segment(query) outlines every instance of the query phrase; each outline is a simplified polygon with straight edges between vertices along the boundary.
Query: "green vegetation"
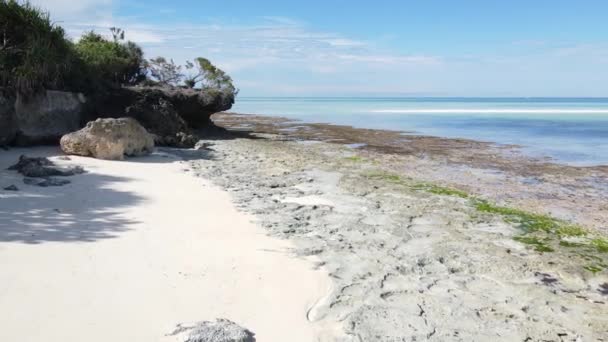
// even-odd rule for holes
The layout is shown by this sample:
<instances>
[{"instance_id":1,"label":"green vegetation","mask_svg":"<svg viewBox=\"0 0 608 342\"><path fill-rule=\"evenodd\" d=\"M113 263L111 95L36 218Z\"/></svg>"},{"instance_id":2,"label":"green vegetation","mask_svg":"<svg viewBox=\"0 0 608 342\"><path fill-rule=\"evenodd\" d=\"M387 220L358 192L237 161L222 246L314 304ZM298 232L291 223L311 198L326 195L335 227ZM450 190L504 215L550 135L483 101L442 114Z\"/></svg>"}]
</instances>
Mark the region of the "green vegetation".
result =
<instances>
[{"instance_id":1,"label":"green vegetation","mask_svg":"<svg viewBox=\"0 0 608 342\"><path fill-rule=\"evenodd\" d=\"M421 183L413 186L412 188L415 190L419 190L424 191L438 195L451 196L463 198L469 198L469 196L466 192L456 189L444 187L432 184L425 183Z\"/></svg>"},{"instance_id":2,"label":"green vegetation","mask_svg":"<svg viewBox=\"0 0 608 342\"><path fill-rule=\"evenodd\" d=\"M154 81L163 86L177 87L182 85L188 88L199 88L206 91L217 91L236 94L238 91L233 84L231 77L227 75L224 71L213 65L208 59L201 57L196 58L193 62L187 61L185 66L178 65L172 60L167 60L163 56L148 60L146 64Z\"/></svg>"},{"instance_id":3,"label":"green vegetation","mask_svg":"<svg viewBox=\"0 0 608 342\"><path fill-rule=\"evenodd\" d=\"M75 49L87 72L92 81L102 86L110 86L133 85L145 80L146 74L142 49L134 43L129 41L124 42L124 31L117 28L112 28L111 30L114 36L114 40L109 40L98 34L92 31L85 34L80 39L75 45Z\"/></svg>"},{"instance_id":4,"label":"green vegetation","mask_svg":"<svg viewBox=\"0 0 608 342\"><path fill-rule=\"evenodd\" d=\"M526 233L532 233L541 231L547 233L553 233L561 237L586 236L586 231L582 228L578 226L568 224L560 220L555 219L549 216L532 213L513 208L497 206L483 200L475 200L474 203L476 209L481 212L503 215L506 221L517 224Z\"/></svg>"},{"instance_id":5,"label":"green vegetation","mask_svg":"<svg viewBox=\"0 0 608 342\"><path fill-rule=\"evenodd\" d=\"M604 238L595 238L589 237L589 232L582 227L575 225L544 215L535 214L512 208L496 206L485 201L476 199L474 202L475 208L479 211L503 216L505 221L517 224L524 232L513 239L525 244L530 245L538 252L554 252L558 246L567 248L564 252L573 254L587 261L593 261L597 263L583 268L594 273L598 273L608 268L603 257L596 255L598 253L608 253L608 241ZM566 240L569 238L575 238L575 241Z\"/></svg>"},{"instance_id":6,"label":"green vegetation","mask_svg":"<svg viewBox=\"0 0 608 342\"><path fill-rule=\"evenodd\" d=\"M598 252L604 253L608 253L608 240L607 240L603 238L597 238L592 240L591 241L591 245L595 247L596 248Z\"/></svg>"},{"instance_id":7,"label":"green vegetation","mask_svg":"<svg viewBox=\"0 0 608 342\"><path fill-rule=\"evenodd\" d=\"M545 253L561 251L593 263L584 267L588 271L596 273L608 268L608 264L602 254L608 253L608 239L592 236L585 228L545 215L537 214L514 208L499 206L484 200L472 196L461 190L444 187L428 183L419 183L412 185L411 180L405 180L397 174L382 172L366 173L367 178L399 185L413 189L439 195L450 196L468 199L476 212L500 216L507 222L515 225L523 231L514 240L529 246L538 252Z\"/></svg>"},{"instance_id":8,"label":"green vegetation","mask_svg":"<svg viewBox=\"0 0 608 342\"><path fill-rule=\"evenodd\" d=\"M234 93L238 91L233 84L231 77L225 73L225 72L214 65L207 59L202 57L198 57L192 62L186 62L186 70L196 70L195 72L188 75L186 75L185 82L186 86L193 88L200 83L202 89L212 89L221 91Z\"/></svg>"},{"instance_id":9,"label":"green vegetation","mask_svg":"<svg viewBox=\"0 0 608 342\"><path fill-rule=\"evenodd\" d=\"M146 61L142 50L137 44L125 40L125 33L122 29L114 27L110 29L112 37L109 39L92 31L85 34L75 43L68 39L63 29L51 21L49 14L25 2L14 0L0 0L0 87L24 94L28 94L44 89L65 90L92 93L109 88L140 84L158 84L164 86L197 88L206 91L220 91L233 94L237 93L231 78L222 70L213 65L208 59L200 57L186 64L187 74L181 72L185 69L162 57ZM147 80L147 75L151 76L153 80Z\"/></svg>"},{"instance_id":10,"label":"green vegetation","mask_svg":"<svg viewBox=\"0 0 608 342\"><path fill-rule=\"evenodd\" d=\"M353 162L361 162L365 161L365 159L359 156L352 156L344 158L345 160Z\"/></svg>"},{"instance_id":11,"label":"green vegetation","mask_svg":"<svg viewBox=\"0 0 608 342\"><path fill-rule=\"evenodd\" d=\"M533 246L536 251L541 252L552 252L555 250L547 244L550 242L548 240L544 240L537 237L527 236L518 236L513 239L515 240L525 244Z\"/></svg>"},{"instance_id":12,"label":"green vegetation","mask_svg":"<svg viewBox=\"0 0 608 342\"><path fill-rule=\"evenodd\" d=\"M594 265L588 265L583 267L584 269L589 271L593 273L594 274L601 272L603 269L604 268Z\"/></svg>"},{"instance_id":13,"label":"green vegetation","mask_svg":"<svg viewBox=\"0 0 608 342\"><path fill-rule=\"evenodd\" d=\"M385 172L375 172L366 174L366 178L385 181L406 186L418 191L422 191L438 195L451 196L463 198L469 198L469 194L461 190L441 186L429 183L417 183L412 185L410 181L402 179L399 175ZM346 158L352 161L362 161L363 159L357 156Z\"/></svg>"},{"instance_id":14,"label":"green vegetation","mask_svg":"<svg viewBox=\"0 0 608 342\"><path fill-rule=\"evenodd\" d=\"M76 74L77 58L73 50L73 44L66 39L64 29L52 23L48 14L27 3L21 4L14 0L0 0L0 86L10 89L14 89L24 93L30 93L43 87L54 89L54 88L69 87L70 80Z\"/></svg>"}]
</instances>

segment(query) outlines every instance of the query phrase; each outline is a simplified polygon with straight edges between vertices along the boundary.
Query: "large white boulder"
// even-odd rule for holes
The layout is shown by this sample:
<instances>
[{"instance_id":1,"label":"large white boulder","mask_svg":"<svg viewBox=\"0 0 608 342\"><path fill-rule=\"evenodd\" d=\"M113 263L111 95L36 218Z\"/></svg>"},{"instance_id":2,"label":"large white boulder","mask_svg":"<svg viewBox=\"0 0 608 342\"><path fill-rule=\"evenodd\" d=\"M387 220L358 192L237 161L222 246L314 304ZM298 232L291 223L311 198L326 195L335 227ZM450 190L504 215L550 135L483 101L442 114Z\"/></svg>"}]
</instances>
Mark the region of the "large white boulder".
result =
<instances>
[{"instance_id":1,"label":"large white boulder","mask_svg":"<svg viewBox=\"0 0 608 342\"><path fill-rule=\"evenodd\" d=\"M126 156L137 156L149 154L153 151L154 145L154 140L152 135L133 118L105 118L89 122L84 128L78 131L64 135L60 141L61 148L65 153L84 156L91 156L95 158L102 159L122 160Z\"/></svg>"}]
</instances>

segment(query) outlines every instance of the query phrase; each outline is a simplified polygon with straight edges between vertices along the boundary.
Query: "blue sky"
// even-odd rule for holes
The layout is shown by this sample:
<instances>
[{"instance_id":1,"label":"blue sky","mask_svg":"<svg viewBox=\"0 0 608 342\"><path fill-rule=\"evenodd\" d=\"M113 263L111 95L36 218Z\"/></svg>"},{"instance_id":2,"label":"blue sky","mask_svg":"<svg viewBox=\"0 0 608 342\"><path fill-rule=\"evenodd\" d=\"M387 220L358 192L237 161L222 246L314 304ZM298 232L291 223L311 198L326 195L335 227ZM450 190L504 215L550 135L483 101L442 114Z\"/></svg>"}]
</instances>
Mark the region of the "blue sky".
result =
<instances>
[{"instance_id":1,"label":"blue sky","mask_svg":"<svg viewBox=\"0 0 608 342\"><path fill-rule=\"evenodd\" d=\"M110 25L125 28L128 38L142 44L147 57L166 56L181 62L199 56L207 57L231 74L244 96L608 96L608 1L513 0L413 1L330 1L200 0L196 1L122 0L36 0L32 2L50 10L53 18L65 27L74 39L85 30L92 29L105 33Z\"/></svg>"}]
</instances>

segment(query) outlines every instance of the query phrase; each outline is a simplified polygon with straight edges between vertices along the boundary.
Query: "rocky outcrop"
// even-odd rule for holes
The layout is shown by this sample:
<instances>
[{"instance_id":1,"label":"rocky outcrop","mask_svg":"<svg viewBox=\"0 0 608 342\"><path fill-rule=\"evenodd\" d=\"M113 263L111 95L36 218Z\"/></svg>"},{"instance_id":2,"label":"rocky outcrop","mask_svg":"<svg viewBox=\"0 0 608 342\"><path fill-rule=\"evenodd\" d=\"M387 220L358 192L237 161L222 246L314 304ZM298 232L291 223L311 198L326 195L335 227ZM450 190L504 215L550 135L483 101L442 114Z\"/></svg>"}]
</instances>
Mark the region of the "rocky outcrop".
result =
<instances>
[{"instance_id":1,"label":"rocky outcrop","mask_svg":"<svg viewBox=\"0 0 608 342\"><path fill-rule=\"evenodd\" d=\"M61 148L65 153L104 159L122 160L125 156L136 156L148 154L152 152L154 147L154 141L152 135L133 118L120 118L116 119L108 118L96 120L88 123L83 129L63 136L60 141Z\"/></svg>"},{"instance_id":2,"label":"rocky outcrop","mask_svg":"<svg viewBox=\"0 0 608 342\"><path fill-rule=\"evenodd\" d=\"M101 118L111 118L132 117L139 121L154 137L156 144L166 146L192 148L199 139L193 133L192 128L200 132L206 129L212 131L214 126L210 118L212 114L230 109L234 101L234 94L215 91L206 91L177 88L147 87L131 87L109 90L96 94L90 94L87 99L81 94L49 90L27 96L22 95L10 96L0 91L0 145L15 144L24 146L38 144L55 143L64 135L81 128L84 123Z\"/></svg>"},{"instance_id":3,"label":"rocky outcrop","mask_svg":"<svg viewBox=\"0 0 608 342\"><path fill-rule=\"evenodd\" d=\"M174 106L179 114L188 124L192 128L197 129L207 127L212 124L210 118L214 113L229 110L235 102L234 94L211 90L207 91L203 91L190 89L166 89L162 90Z\"/></svg>"},{"instance_id":4,"label":"rocky outcrop","mask_svg":"<svg viewBox=\"0 0 608 342\"><path fill-rule=\"evenodd\" d=\"M189 133L190 129L185 121L178 113L170 99L159 89L150 89L147 91L135 92L134 95L135 102L125 109L126 115L137 119L149 132L153 134L156 145L186 148L192 148L200 139Z\"/></svg>"},{"instance_id":5,"label":"rocky outcrop","mask_svg":"<svg viewBox=\"0 0 608 342\"><path fill-rule=\"evenodd\" d=\"M179 324L176 328L169 336L174 336L179 338L179 341L188 342L255 342L256 340L252 332L227 319L218 319L214 322L205 321L189 325L183 324Z\"/></svg>"},{"instance_id":6,"label":"rocky outcrop","mask_svg":"<svg viewBox=\"0 0 608 342\"><path fill-rule=\"evenodd\" d=\"M62 135L76 130L80 128L85 103L85 99L83 95L74 93L48 90L39 93L27 96L21 95L17 95L15 103L15 121L17 129L16 141L17 145L26 145L50 143L56 143Z\"/></svg>"},{"instance_id":7,"label":"rocky outcrop","mask_svg":"<svg viewBox=\"0 0 608 342\"><path fill-rule=\"evenodd\" d=\"M14 97L7 92L0 90L0 145L7 145L13 142L16 136L17 131L17 127L15 117L15 110L14 105L15 101Z\"/></svg>"},{"instance_id":8,"label":"rocky outcrop","mask_svg":"<svg viewBox=\"0 0 608 342\"><path fill-rule=\"evenodd\" d=\"M95 96L91 102L88 120L111 117L116 118L126 116L134 117L151 133L155 135L155 140L158 145L181 147L193 147L198 140L189 129L207 128L213 124L210 118L212 114L230 109L234 101L234 94L210 91L176 88L150 87L130 87L113 90L109 93Z\"/></svg>"}]
</instances>

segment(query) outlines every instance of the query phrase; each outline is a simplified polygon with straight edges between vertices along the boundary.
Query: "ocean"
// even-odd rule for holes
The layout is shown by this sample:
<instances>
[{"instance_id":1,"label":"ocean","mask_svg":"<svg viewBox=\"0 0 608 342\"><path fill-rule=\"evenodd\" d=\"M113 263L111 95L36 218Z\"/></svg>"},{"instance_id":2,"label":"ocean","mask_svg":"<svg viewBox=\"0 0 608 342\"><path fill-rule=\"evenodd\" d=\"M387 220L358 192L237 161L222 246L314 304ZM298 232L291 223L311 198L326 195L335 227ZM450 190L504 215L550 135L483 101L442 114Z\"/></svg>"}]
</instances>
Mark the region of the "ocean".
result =
<instances>
[{"instance_id":1,"label":"ocean","mask_svg":"<svg viewBox=\"0 0 608 342\"><path fill-rule=\"evenodd\" d=\"M266 98L238 97L232 112L281 116L304 121L346 125L362 128L372 128L404 131L408 134L420 134L454 138L465 138L504 144L516 144L522 146L523 153L540 158L547 157L561 163L580 166L608 165L608 98L283 98Z\"/></svg>"}]
</instances>

